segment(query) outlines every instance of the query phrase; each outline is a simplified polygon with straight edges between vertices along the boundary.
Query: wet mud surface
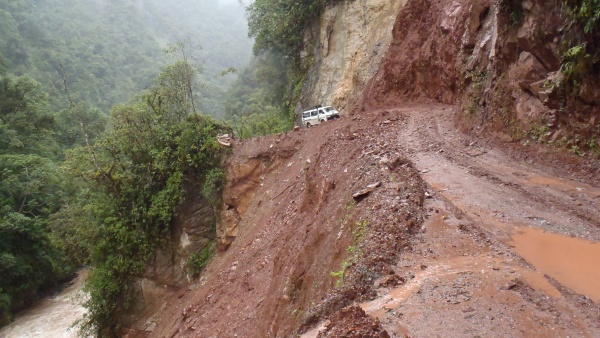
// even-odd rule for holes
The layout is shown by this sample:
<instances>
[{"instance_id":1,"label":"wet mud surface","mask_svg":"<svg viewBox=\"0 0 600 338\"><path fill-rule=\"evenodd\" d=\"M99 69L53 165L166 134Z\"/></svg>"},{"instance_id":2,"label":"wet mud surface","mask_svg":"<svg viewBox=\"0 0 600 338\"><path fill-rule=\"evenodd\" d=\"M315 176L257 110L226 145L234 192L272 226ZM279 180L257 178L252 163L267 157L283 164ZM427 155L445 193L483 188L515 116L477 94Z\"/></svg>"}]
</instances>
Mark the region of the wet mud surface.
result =
<instances>
[{"instance_id":1,"label":"wet mud surface","mask_svg":"<svg viewBox=\"0 0 600 338\"><path fill-rule=\"evenodd\" d=\"M520 161L511 154L512 148L487 145L455 131L452 108L441 106L416 106L378 111L384 119L393 120L398 116L396 143L400 145L428 185L424 207L427 212L427 219L389 273L402 277L392 285L377 280L377 296L370 300L356 303L370 316L377 319L391 337L422 337L426 336L481 337L503 336L518 337L595 337L600 335L599 276L596 262L600 261L599 241L600 200L598 196L598 182L579 176L559 165L554 167L544 163ZM314 337L326 329L322 324L305 333L302 337Z\"/></svg>"},{"instance_id":2,"label":"wet mud surface","mask_svg":"<svg viewBox=\"0 0 600 338\"><path fill-rule=\"evenodd\" d=\"M236 141L229 164L252 169L239 182L238 207L240 219L231 247L218 253L200 277L170 300L154 331L136 332L132 337L372 337L600 337L599 274L596 262L600 261L600 211L599 184L592 175L581 175L564 166L526 159L512 148L489 144L457 132L453 124L455 109L449 106L417 105L369 112L345 118L312 128L259 139ZM0 337L75 337L67 328L83 309L71 301L75 288L26 313L12 325L0 331Z\"/></svg>"}]
</instances>

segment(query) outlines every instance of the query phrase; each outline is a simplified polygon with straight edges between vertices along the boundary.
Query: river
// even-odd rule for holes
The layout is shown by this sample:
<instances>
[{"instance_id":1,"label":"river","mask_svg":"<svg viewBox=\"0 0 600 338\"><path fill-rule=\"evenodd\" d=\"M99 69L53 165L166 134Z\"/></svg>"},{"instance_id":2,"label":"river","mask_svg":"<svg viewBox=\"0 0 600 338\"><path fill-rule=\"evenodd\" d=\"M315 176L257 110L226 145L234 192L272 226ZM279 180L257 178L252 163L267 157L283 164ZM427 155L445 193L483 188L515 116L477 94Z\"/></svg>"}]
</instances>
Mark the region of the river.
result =
<instances>
[{"instance_id":1,"label":"river","mask_svg":"<svg viewBox=\"0 0 600 338\"><path fill-rule=\"evenodd\" d=\"M77 320L81 319L85 312L85 308L82 305L84 299L84 295L82 290L87 273L87 270L82 270L67 288L56 295L47 297L41 300L28 309L18 314L17 315L14 322L0 330L0 338L34 338L38 337L43 338L56 337L64 338L77 337L77 329L72 327Z\"/></svg>"}]
</instances>

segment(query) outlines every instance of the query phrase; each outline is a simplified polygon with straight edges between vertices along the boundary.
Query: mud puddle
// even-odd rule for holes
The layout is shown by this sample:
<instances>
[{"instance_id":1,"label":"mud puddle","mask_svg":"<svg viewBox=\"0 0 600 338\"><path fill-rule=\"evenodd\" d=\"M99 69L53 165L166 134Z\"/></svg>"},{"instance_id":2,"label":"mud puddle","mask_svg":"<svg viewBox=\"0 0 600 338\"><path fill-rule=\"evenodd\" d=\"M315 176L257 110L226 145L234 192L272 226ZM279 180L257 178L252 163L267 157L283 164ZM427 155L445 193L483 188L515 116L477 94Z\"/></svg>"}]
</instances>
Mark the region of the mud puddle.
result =
<instances>
[{"instance_id":1,"label":"mud puddle","mask_svg":"<svg viewBox=\"0 0 600 338\"><path fill-rule=\"evenodd\" d=\"M597 262L600 262L600 242L591 241L556 233L545 232L539 228L532 227L521 223L509 223L481 210L474 211L474 208L467 208L455 203L460 208L468 213L481 227L494 234L496 238L513 249L515 253L529 263L536 271L525 269L520 272L532 287L553 297L559 296L558 291L548 283L545 277L541 278L539 276L547 275L577 293L587 296L596 302L600 302L600 270Z\"/></svg>"},{"instance_id":2,"label":"mud puddle","mask_svg":"<svg viewBox=\"0 0 600 338\"><path fill-rule=\"evenodd\" d=\"M513 246L515 252L542 273L550 276L562 284L576 292L587 296L596 302L600 302L600 270L597 265L600 260L600 243L553 233L546 233L541 230L527 227L518 229L511 237L509 244Z\"/></svg>"},{"instance_id":3,"label":"mud puddle","mask_svg":"<svg viewBox=\"0 0 600 338\"><path fill-rule=\"evenodd\" d=\"M513 251L534 267L537 273L522 271L523 275L532 287L553 297L557 297L557 291L547 283L546 279L539 276L547 275L573 291L588 297L596 302L600 302L600 270L597 262L600 262L600 242L591 241L556 233L545 232L541 229L525 223L513 222L509 219L503 217L503 211L496 212L465 202L463 196L455 196L446 192L442 184L438 184L434 188L461 210L470 216L472 220L482 228L490 232L501 242L512 247ZM575 192L593 196L600 192L594 188L583 184L552 177L542 176L533 176L527 180L531 184L557 187L566 191ZM542 226L549 223L545 218L540 218ZM528 216L528 220L537 219Z\"/></svg>"},{"instance_id":4,"label":"mud puddle","mask_svg":"<svg viewBox=\"0 0 600 338\"><path fill-rule=\"evenodd\" d=\"M79 272L78 276L69 287L56 296L45 298L27 310L18 314L14 322L0 330L0 338L38 338L56 337L65 338L78 337L76 328L72 328L72 325L84 315L85 309L82 305L84 299L82 290L88 271L83 270Z\"/></svg>"},{"instance_id":5,"label":"mud puddle","mask_svg":"<svg viewBox=\"0 0 600 338\"><path fill-rule=\"evenodd\" d=\"M470 272L484 274L490 272L492 266L498 265L502 260L483 255L474 257L458 257L428 268L415 276L411 281L400 287L392 289L381 297L371 301L359 304L366 313L376 318L380 318L388 312L398 308L416 292L417 292L424 283L430 280L442 280L453 275Z\"/></svg>"},{"instance_id":6,"label":"mud puddle","mask_svg":"<svg viewBox=\"0 0 600 338\"><path fill-rule=\"evenodd\" d=\"M553 186L561 189L566 191L583 193L593 198L600 198L600 189L598 189L582 183L571 181L559 178L553 177L534 175L529 178L526 182L534 185Z\"/></svg>"}]
</instances>

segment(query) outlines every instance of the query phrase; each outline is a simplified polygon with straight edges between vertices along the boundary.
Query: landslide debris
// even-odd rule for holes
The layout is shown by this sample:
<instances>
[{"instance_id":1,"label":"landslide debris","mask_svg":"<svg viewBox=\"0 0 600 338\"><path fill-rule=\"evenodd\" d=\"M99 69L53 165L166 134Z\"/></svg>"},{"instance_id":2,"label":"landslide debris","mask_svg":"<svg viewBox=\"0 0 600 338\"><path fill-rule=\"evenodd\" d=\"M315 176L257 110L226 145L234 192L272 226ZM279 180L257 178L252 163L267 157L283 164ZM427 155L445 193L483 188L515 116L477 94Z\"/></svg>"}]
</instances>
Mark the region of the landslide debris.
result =
<instances>
[{"instance_id":1,"label":"landslide debris","mask_svg":"<svg viewBox=\"0 0 600 338\"><path fill-rule=\"evenodd\" d=\"M366 314L365 311L358 306L354 305L343 309L330 319L324 330L319 333L318 338L346 337L349 338L388 338L391 336L382 327L378 319L374 319Z\"/></svg>"},{"instance_id":2,"label":"landslide debris","mask_svg":"<svg viewBox=\"0 0 600 338\"><path fill-rule=\"evenodd\" d=\"M170 301L160 323L151 336L254 337L289 336L302 325L306 327L356 301L374 296L373 282L380 277L389 274L391 266L423 221L422 206L425 186L397 143L392 143L394 129L389 127L402 122L397 117L381 112L355 119L342 119L311 128L268 137L234 142L230 159L226 190L238 191L234 196L225 192L223 210L238 216L230 219L231 223L221 222L218 227L227 229L228 248L217 255L202 274L199 281ZM381 182L369 195L358 201L352 197L352 193L376 182Z\"/></svg>"},{"instance_id":3,"label":"landslide debris","mask_svg":"<svg viewBox=\"0 0 600 338\"><path fill-rule=\"evenodd\" d=\"M535 161L540 158L506 145L491 147L484 138L460 134L452 121L460 120L464 128L511 134L517 112L493 116L493 107L540 99L531 92L539 76L526 69L507 85L499 72L519 61L533 70L541 63L547 71L553 66L538 55L542 47L531 42L526 28L515 42L516 30L499 34L498 27L507 19L496 1L452 1L407 1L394 24L392 41L374 77L356 102L339 104L358 107L343 118L307 130L303 129L264 138L233 141L224 199L218 230L221 250L198 280L171 300L153 337L285 337L298 334L307 337L366 334L398 336L497 336L551 335L598 336L598 306L594 301L567 288L512 252L510 239L521 226L535 227L598 241L597 177L580 184L565 178L573 173L558 162L547 168ZM493 59L499 50L513 51L521 48L530 52L504 60ZM529 110L519 122L528 124L537 111ZM462 103L460 108L438 106L429 102ZM537 13L545 7L542 1L531 2ZM405 101L426 103L409 107ZM335 34L331 34L331 45L335 45ZM491 97L496 89L501 95Z\"/></svg>"}]
</instances>

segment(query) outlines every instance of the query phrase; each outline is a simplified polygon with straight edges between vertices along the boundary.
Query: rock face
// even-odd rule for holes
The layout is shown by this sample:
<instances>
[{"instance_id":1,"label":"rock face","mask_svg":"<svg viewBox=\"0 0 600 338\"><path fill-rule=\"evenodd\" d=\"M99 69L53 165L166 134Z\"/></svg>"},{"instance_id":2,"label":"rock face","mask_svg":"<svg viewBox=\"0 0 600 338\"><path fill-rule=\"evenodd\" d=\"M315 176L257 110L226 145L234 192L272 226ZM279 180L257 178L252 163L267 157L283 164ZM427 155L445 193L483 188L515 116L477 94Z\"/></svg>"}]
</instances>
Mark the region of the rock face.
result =
<instances>
[{"instance_id":1,"label":"rock face","mask_svg":"<svg viewBox=\"0 0 600 338\"><path fill-rule=\"evenodd\" d=\"M191 277L187 269L187 263L192 255L201 251L215 240L216 214L210 203L200 195L198 188L192 188L186 197L186 201L179 209L178 214L174 221L174 227L168 239L160 249L155 252L148 263L143 277L139 278L135 284L139 292L130 317L125 320L129 336L135 332L142 334L154 331L159 316L166 305L167 300L171 298L180 288L187 284Z\"/></svg>"},{"instance_id":2,"label":"rock face","mask_svg":"<svg viewBox=\"0 0 600 338\"><path fill-rule=\"evenodd\" d=\"M303 53L304 61L314 63L303 89L301 103L296 111L301 111L307 107L319 104L333 105L344 114L350 112L348 102L363 91L367 82L376 72L392 38L392 28L396 19L396 13L406 4L408 0L364 0L362 1L344 1L335 6L329 6L319 21L314 24L305 36L305 45L309 48Z\"/></svg>"},{"instance_id":3,"label":"rock face","mask_svg":"<svg viewBox=\"0 0 600 338\"><path fill-rule=\"evenodd\" d=\"M377 72L362 95L366 108L377 108L390 107L410 101L427 100L434 100L446 103L452 103L456 101L459 84L456 80L458 76L457 60L465 27L479 28L480 24L469 19L470 2L466 1L409 1L399 12L392 31L393 39ZM477 20L481 21L480 15L473 15ZM466 42L470 45L475 42Z\"/></svg>"},{"instance_id":4,"label":"rock face","mask_svg":"<svg viewBox=\"0 0 600 338\"><path fill-rule=\"evenodd\" d=\"M219 222L217 228L217 234L219 249L226 250L237 236L238 232L239 222L246 212L249 204L256 190L260 185L262 180L262 175L265 165L260 159L253 159L243 162L231 162L227 164L226 184L223 190L223 201L219 215Z\"/></svg>"},{"instance_id":5,"label":"rock face","mask_svg":"<svg viewBox=\"0 0 600 338\"><path fill-rule=\"evenodd\" d=\"M458 0L451 1L433 0L390 1L365 0L344 2L330 8L305 36L305 64L314 64L309 72L298 110L319 103L332 104L349 114L360 110L389 108L408 102L440 102L462 106L459 124L465 130L481 130L505 140L516 140L550 128L545 134L553 139L559 136L580 140L579 147L599 143L596 123L600 118L600 93L597 89L600 77L592 73L582 80L578 89L560 87L566 80L560 71L565 35L564 26L567 19L564 6L558 1L529 0L525 1Z\"/></svg>"}]
</instances>

